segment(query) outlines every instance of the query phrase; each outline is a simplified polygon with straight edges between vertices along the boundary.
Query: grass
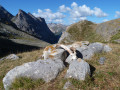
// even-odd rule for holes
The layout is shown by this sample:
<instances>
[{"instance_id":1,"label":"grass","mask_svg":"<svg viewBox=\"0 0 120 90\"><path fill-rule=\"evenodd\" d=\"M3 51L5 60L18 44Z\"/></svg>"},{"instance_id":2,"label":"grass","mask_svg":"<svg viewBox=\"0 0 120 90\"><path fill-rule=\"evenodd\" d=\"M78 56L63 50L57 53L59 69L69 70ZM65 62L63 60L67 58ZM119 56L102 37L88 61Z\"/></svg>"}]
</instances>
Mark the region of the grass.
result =
<instances>
[{"instance_id":1,"label":"grass","mask_svg":"<svg viewBox=\"0 0 120 90\"><path fill-rule=\"evenodd\" d=\"M68 90L79 90L77 89L84 90L109 90L107 89L114 90L120 90L120 48L119 44L114 44L110 43L109 45L111 46L113 50L109 53L107 53L95 54L91 60L87 60L88 63L95 68L95 70L92 75L91 77L87 77L85 81L81 81L74 79L66 79L64 78L67 70L69 68L64 69L57 77L56 79L51 81L52 82L46 83L45 83L41 80L33 80L29 78L24 77L18 78L16 79L12 85L12 90L62 90L62 89L64 85L67 81L69 81L74 85ZM34 51L21 53L17 54L18 56L23 57L16 61L12 61L8 60L0 61L0 90L4 90L2 82L3 77L5 76L8 71L17 66L27 62L34 61L38 60L41 56L43 50L36 50ZM100 65L98 61L100 58L101 57L105 57L106 59L104 65Z\"/></svg>"},{"instance_id":2,"label":"grass","mask_svg":"<svg viewBox=\"0 0 120 90\"><path fill-rule=\"evenodd\" d=\"M45 83L42 79L34 80L30 78L24 77L20 77L22 78L18 78L15 80L10 88L10 90L16 89L14 90L19 90L22 89L20 90L25 89L30 89L43 85Z\"/></svg>"},{"instance_id":3,"label":"grass","mask_svg":"<svg viewBox=\"0 0 120 90\"><path fill-rule=\"evenodd\" d=\"M119 32L111 37L111 42L116 43L118 42L114 41L115 40L120 39L120 30L117 31Z\"/></svg>"},{"instance_id":4,"label":"grass","mask_svg":"<svg viewBox=\"0 0 120 90\"><path fill-rule=\"evenodd\" d=\"M79 22L70 26L67 30L67 32L71 35L61 41L61 43L65 43L65 41L70 42L71 40L76 41L83 41L98 42L104 42L104 39L94 31L96 29L93 29L97 26L95 24L89 21L85 21L83 22Z\"/></svg>"}]
</instances>

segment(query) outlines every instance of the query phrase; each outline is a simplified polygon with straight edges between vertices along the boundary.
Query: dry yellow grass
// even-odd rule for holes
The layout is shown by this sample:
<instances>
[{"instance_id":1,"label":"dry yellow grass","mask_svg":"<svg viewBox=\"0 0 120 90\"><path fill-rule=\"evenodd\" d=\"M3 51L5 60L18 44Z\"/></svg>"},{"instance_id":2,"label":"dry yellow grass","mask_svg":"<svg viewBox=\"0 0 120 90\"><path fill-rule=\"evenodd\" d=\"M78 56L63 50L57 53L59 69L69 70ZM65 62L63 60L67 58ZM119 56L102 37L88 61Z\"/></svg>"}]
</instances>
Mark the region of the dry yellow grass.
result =
<instances>
[{"instance_id":1,"label":"dry yellow grass","mask_svg":"<svg viewBox=\"0 0 120 90\"><path fill-rule=\"evenodd\" d=\"M90 77L84 81L80 81L73 79L65 79L64 77L67 70L67 68L61 73L60 73L56 79L48 83L42 84L43 85L38 85L38 82L37 85L28 90L61 90L63 87L66 81L70 80L73 83L74 87L70 87L72 88L68 90L79 90L77 89L84 90L120 90L120 45L118 44L110 44L110 45L113 49L110 53L106 53L96 54L91 60L87 61L87 62L95 68L95 72L94 70L92 77ZM43 49L41 50L37 50L29 52L19 53L18 56L22 57L22 58L16 61L11 61L7 60L3 61L0 61L0 90L2 90L3 89L2 80L6 73L13 68L24 63L38 60L41 57ZM98 62L98 61L100 57L105 57L106 59L104 65L100 65ZM23 90L22 87L17 89L22 90Z\"/></svg>"}]
</instances>

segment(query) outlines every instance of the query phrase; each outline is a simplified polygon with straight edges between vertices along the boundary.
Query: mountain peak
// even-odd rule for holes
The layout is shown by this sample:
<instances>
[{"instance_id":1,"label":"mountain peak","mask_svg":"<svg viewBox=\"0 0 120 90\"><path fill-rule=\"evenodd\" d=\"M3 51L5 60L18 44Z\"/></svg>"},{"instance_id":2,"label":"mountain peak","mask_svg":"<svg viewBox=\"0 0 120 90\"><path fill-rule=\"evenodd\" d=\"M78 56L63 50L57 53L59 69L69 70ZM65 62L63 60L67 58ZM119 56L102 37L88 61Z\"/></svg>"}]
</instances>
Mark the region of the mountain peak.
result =
<instances>
[{"instance_id":1,"label":"mountain peak","mask_svg":"<svg viewBox=\"0 0 120 90\"><path fill-rule=\"evenodd\" d=\"M43 18L38 17L40 18L38 18L34 16L30 13L27 13L20 9L19 10L19 11L17 15L12 19L13 21L19 29L25 32L31 34L29 35L33 35L38 38L47 42L52 43L56 43L58 38L59 37L57 37L51 32Z\"/></svg>"},{"instance_id":2,"label":"mountain peak","mask_svg":"<svg viewBox=\"0 0 120 90\"><path fill-rule=\"evenodd\" d=\"M5 8L0 5L0 22L5 23L9 23L7 22L11 23L11 21L10 21L13 17L14 16L5 9Z\"/></svg>"},{"instance_id":3,"label":"mountain peak","mask_svg":"<svg viewBox=\"0 0 120 90\"><path fill-rule=\"evenodd\" d=\"M19 10L18 14L28 14L26 12L20 9Z\"/></svg>"},{"instance_id":4,"label":"mountain peak","mask_svg":"<svg viewBox=\"0 0 120 90\"><path fill-rule=\"evenodd\" d=\"M4 7L0 5L0 10L5 10L6 11Z\"/></svg>"}]
</instances>

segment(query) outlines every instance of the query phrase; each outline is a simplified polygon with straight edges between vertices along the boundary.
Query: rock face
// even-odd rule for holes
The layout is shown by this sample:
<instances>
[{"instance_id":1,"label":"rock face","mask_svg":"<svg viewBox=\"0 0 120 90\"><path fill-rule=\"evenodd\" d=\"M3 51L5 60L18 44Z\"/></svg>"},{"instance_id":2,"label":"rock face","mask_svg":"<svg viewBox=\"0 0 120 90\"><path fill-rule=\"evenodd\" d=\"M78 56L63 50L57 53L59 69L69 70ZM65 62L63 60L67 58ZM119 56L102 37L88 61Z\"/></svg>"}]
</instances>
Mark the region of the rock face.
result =
<instances>
[{"instance_id":1,"label":"rock face","mask_svg":"<svg viewBox=\"0 0 120 90\"><path fill-rule=\"evenodd\" d=\"M28 14L25 12L21 10L20 9L18 13L12 20L20 30L21 30L37 37L40 39L50 43L56 43L58 38L56 37L58 36L56 36L51 32L46 23L44 19L39 17L39 18L34 17L32 14L28 13Z\"/></svg>"},{"instance_id":2,"label":"rock face","mask_svg":"<svg viewBox=\"0 0 120 90\"><path fill-rule=\"evenodd\" d=\"M96 32L100 34L101 36L105 38L106 41L109 41L111 38L113 36L118 33L119 33L120 27L120 18L119 18L117 19L116 19L102 23L98 24L96 28ZM119 39L119 38L118 37L118 39Z\"/></svg>"},{"instance_id":3,"label":"rock face","mask_svg":"<svg viewBox=\"0 0 120 90\"><path fill-rule=\"evenodd\" d=\"M3 82L5 90L8 90L9 88L9 87L15 79L15 78L22 77L29 77L33 79L42 79L47 82L51 81L51 80L55 79L59 72L63 70L64 66L63 62L59 59L55 60L49 59L45 60L39 60L35 62L24 63L26 64L19 66L18 66L13 69L9 71L3 79Z\"/></svg>"},{"instance_id":4,"label":"rock face","mask_svg":"<svg viewBox=\"0 0 120 90\"><path fill-rule=\"evenodd\" d=\"M89 75L90 75L90 67L88 63L83 60L79 61L75 60L77 61L73 61L69 66L69 69L68 69L65 77L68 78L74 78L78 80L85 80L86 76Z\"/></svg>"}]
</instances>

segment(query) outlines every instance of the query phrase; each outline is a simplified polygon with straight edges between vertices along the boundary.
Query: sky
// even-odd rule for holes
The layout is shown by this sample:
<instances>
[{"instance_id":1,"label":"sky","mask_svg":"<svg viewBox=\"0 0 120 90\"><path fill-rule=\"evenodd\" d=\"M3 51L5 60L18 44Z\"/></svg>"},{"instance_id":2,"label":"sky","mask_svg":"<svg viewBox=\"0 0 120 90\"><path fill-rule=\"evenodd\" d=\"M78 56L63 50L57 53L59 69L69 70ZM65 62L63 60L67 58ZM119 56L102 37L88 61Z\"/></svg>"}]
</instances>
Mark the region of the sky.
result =
<instances>
[{"instance_id":1,"label":"sky","mask_svg":"<svg viewBox=\"0 0 120 90\"><path fill-rule=\"evenodd\" d=\"M77 22L81 20L88 20L97 23L101 23L110 20L118 18L120 18L120 0L0 0L0 5L1 5L12 14L15 16L18 12L20 8L21 9L26 12L28 13L28 12L32 13L35 17L40 17L45 18L46 22L49 23L60 23L64 24L69 25L73 23Z\"/></svg>"}]
</instances>

